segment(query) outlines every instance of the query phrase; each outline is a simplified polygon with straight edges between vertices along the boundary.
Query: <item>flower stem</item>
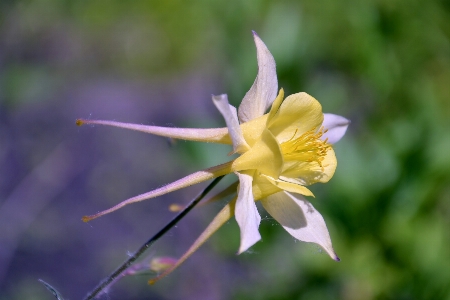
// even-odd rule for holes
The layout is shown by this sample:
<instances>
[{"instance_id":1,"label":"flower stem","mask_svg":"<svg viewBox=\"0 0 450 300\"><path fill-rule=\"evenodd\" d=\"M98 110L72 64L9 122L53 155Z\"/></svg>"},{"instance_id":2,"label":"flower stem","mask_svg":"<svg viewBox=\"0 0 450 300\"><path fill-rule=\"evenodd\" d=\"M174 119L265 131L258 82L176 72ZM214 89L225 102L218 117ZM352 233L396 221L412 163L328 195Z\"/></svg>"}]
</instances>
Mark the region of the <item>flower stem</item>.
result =
<instances>
[{"instance_id":1,"label":"flower stem","mask_svg":"<svg viewBox=\"0 0 450 300\"><path fill-rule=\"evenodd\" d=\"M92 291L83 299L86 300L95 299L99 295L112 283L144 253L150 246L167 232L173 227L193 208L206 196L206 194L224 177L222 176L216 178L194 199L176 216L165 226L152 237L144 244L131 256L121 265L112 273L107 277Z\"/></svg>"}]
</instances>

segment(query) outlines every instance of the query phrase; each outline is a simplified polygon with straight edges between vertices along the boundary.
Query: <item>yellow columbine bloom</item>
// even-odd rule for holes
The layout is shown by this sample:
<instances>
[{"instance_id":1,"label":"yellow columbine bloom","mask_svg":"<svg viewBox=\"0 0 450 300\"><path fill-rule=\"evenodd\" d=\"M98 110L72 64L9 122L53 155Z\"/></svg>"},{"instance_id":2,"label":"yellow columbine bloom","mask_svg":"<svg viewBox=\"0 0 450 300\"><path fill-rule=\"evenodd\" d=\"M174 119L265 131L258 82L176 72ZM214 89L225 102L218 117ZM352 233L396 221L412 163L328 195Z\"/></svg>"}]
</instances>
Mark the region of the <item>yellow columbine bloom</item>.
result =
<instances>
[{"instance_id":1,"label":"yellow columbine bloom","mask_svg":"<svg viewBox=\"0 0 450 300\"><path fill-rule=\"evenodd\" d=\"M172 271L187 258L219 228L234 215L239 225L241 234L239 253L244 252L261 238L258 229L261 219L254 201L260 201L269 214L281 224L286 231L299 240L319 244L334 260L339 260L332 247L331 240L325 222L320 214L304 196L314 196L307 186L317 182L327 182L333 175L337 164L332 145L344 135L349 123L348 119L332 114L323 114L321 106L317 100L305 93L292 94L285 99L283 88L277 94L278 86L274 58L255 32L254 39L257 48L258 74L254 83L243 99L238 111L228 103L227 95L213 96L213 101L225 119L227 127L213 129L169 128L99 120L77 120L77 124L99 124L120 127L178 139L228 144L233 146L233 153L241 154L238 158L227 163L194 173L160 188L126 200L109 209L82 219L87 221L116 210L128 204L156 197L191 185L234 172L240 178L236 197L221 210L211 223L185 254L169 269L150 282L154 282Z\"/></svg>"}]
</instances>

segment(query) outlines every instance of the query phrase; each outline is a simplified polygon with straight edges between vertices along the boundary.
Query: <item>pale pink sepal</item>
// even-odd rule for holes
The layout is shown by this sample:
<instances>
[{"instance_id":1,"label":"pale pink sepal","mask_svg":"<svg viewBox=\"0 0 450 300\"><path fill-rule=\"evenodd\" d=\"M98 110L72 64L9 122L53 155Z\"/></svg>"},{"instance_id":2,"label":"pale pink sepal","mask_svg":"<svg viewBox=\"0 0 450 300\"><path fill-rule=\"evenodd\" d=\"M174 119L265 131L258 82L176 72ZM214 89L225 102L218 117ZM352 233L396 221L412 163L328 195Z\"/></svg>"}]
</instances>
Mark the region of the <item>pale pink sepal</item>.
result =
<instances>
[{"instance_id":1,"label":"pale pink sepal","mask_svg":"<svg viewBox=\"0 0 450 300\"><path fill-rule=\"evenodd\" d=\"M327 141L329 144L333 144L339 141L344 135L350 123L351 122L347 119L339 115L324 113L324 120L322 126L328 130L322 137L323 140L328 139Z\"/></svg>"},{"instance_id":2,"label":"pale pink sepal","mask_svg":"<svg viewBox=\"0 0 450 300\"><path fill-rule=\"evenodd\" d=\"M240 229L240 245L238 255L245 251L261 239L261 236L258 230L261 219L255 203L252 191L252 183L253 177L249 175L235 172L239 178L239 190L235 210L235 217Z\"/></svg>"},{"instance_id":3,"label":"pale pink sepal","mask_svg":"<svg viewBox=\"0 0 450 300\"><path fill-rule=\"evenodd\" d=\"M245 140L238 120L236 108L230 105L226 94L222 94L217 96L213 95L212 98L213 102L224 118L228 128L229 134L232 140L233 146L233 153L243 153L251 149Z\"/></svg>"},{"instance_id":4,"label":"pale pink sepal","mask_svg":"<svg viewBox=\"0 0 450 300\"><path fill-rule=\"evenodd\" d=\"M278 222L282 225L284 229L297 239L306 242L316 243L326 251L333 260L340 261L333 248L329 233L324 220L320 213L301 195L294 195L287 192L279 192L261 200L262 204L269 214Z\"/></svg>"},{"instance_id":5,"label":"pale pink sepal","mask_svg":"<svg viewBox=\"0 0 450 300\"><path fill-rule=\"evenodd\" d=\"M231 140L228 134L228 128L214 128L210 129L196 128L186 128L164 127L144 125L103 120L89 120L79 119L76 121L77 125L92 124L104 125L128 129L165 137L187 140L205 142L209 142L225 144L232 144Z\"/></svg>"},{"instance_id":6,"label":"pale pink sepal","mask_svg":"<svg viewBox=\"0 0 450 300\"><path fill-rule=\"evenodd\" d=\"M175 191L179 189L183 188L208 180L227 174L231 172L231 167L232 161L224 164L220 165L200 171L191 174L157 189L151 191L128 199L123 201L116 205L108 209L93 215L82 217L83 221L86 222L117 210L129 204L134 203L153 198Z\"/></svg>"},{"instance_id":7,"label":"pale pink sepal","mask_svg":"<svg viewBox=\"0 0 450 300\"><path fill-rule=\"evenodd\" d=\"M262 116L276 98L278 90L278 86L275 61L272 55L264 43L255 32L253 32L254 40L257 49L258 73L256 78L252 86L243 99L239 107L238 112L239 119L241 123L249 121L258 117Z\"/></svg>"}]
</instances>

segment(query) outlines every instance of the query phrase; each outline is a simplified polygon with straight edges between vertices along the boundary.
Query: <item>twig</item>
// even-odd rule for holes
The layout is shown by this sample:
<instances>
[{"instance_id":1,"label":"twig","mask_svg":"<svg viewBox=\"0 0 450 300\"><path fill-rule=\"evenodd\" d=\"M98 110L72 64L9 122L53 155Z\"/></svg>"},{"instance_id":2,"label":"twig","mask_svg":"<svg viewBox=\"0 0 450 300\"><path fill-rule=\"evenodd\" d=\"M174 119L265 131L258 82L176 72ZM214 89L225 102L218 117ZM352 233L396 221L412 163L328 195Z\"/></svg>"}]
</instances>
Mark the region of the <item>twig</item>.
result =
<instances>
[{"instance_id":1,"label":"twig","mask_svg":"<svg viewBox=\"0 0 450 300\"><path fill-rule=\"evenodd\" d=\"M222 176L216 178L194 199L176 216L164 227L151 238L143 245L128 259L112 273L107 277L91 292L83 299L86 300L94 299L122 274L121 273L131 266L151 245L161 237L174 226L193 208L200 202L203 197L224 177Z\"/></svg>"}]
</instances>

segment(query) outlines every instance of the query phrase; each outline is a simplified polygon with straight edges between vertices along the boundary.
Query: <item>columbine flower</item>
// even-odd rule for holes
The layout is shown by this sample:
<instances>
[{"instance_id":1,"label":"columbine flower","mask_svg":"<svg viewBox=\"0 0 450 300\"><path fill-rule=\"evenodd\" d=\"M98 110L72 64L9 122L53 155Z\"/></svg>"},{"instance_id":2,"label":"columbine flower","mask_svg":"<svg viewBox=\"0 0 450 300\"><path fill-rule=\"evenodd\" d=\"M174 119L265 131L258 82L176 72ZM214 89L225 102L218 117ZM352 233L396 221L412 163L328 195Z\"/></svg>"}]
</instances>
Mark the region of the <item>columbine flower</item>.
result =
<instances>
[{"instance_id":1,"label":"columbine flower","mask_svg":"<svg viewBox=\"0 0 450 300\"><path fill-rule=\"evenodd\" d=\"M228 103L227 95L213 96L213 102L224 117L227 127L214 129L194 129L170 128L97 120L77 120L77 124L99 124L120 127L178 139L229 144L233 146L233 153L241 154L238 158L227 163L194 173L163 187L126 200L109 209L82 219L87 221L116 210L128 204L159 196L191 185L233 172L239 177L239 184L236 197L221 210L208 227L173 267L152 281L152 282L168 274L188 257L234 214L240 228L240 245L238 253L242 253L261 239L258 228L261 220L255 202L260 201L269 214L282 225L285 230L298 240L319 244L334 260L339 260L332 247L331 240L324 220L320 214L304 196L314 196L307 186L319 182L327 182L333 176L337 163L332 144L336 142L345 134L349 121L343 117L331 114L324 114L318 101L306 93L300 93L288 96L285 100L283 88L277 95L278 85L274 58L255 32L254 39L257 48L258 74L254 83L245 96L238 110Z\"/></svg>"}]
</instances>

